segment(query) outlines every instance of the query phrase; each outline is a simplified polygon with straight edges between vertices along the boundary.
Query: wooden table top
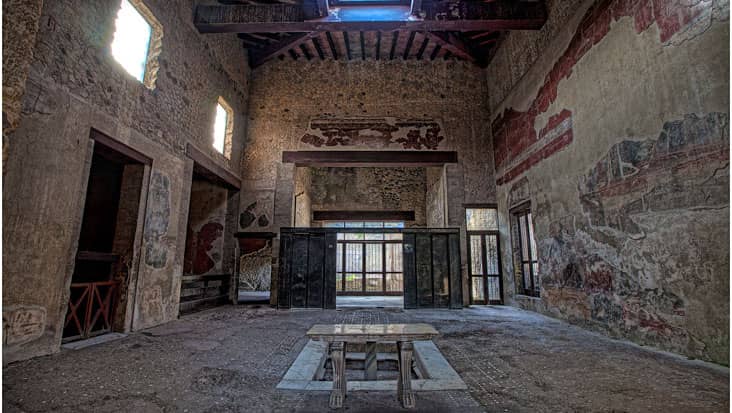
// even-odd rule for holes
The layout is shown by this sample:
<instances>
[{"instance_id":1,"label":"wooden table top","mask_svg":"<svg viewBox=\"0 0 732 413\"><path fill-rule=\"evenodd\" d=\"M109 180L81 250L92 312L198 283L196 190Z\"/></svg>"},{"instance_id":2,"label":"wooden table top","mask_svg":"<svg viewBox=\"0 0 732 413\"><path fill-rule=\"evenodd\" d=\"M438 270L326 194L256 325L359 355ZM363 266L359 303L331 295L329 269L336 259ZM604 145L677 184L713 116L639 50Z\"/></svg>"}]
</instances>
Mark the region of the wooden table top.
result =
<instances>
[{"instance_id":1,"label":"wooden table top","mask_svg":"<svg viewBox=\"0 0 732 413\"><path fill-rule=\"evenodd\" d=\"M422 323L414 324L330 324L332 325L319 324L313 325L306 334L315 340L328 341L363 342L374 341L401 341L430 340L439 334L437 330L431 325Z\"/></svg>"}]
</instances>

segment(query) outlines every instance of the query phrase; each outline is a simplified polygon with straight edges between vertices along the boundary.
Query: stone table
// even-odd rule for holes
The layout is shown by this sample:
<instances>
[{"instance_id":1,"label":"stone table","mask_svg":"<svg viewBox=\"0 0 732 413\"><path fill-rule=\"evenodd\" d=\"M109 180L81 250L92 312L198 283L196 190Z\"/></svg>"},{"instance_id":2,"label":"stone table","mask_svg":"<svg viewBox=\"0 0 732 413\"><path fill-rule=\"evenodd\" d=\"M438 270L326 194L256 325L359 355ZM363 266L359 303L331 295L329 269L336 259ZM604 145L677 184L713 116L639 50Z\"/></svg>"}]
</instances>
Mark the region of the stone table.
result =
<instances>
[{"instance_id":1,"label":"stone table","mask_svg":"<svg viewBox=\"0 0 732 413\"><path fill-rule=\"evenodd\" d=\"M331 408L341 408L347 389L345 373L345 367L346 343L365 343L367 350L365 367L367 379L376 379L376 342L396 342L399 354L398 360L399 370L397 389L399 400L404 408L411 408L415 406L415 400L411 385L411 367L413 351L413 340L430 340L439 334L434 327L428 324L419 323L417 324L340 324L328 325L316 324L306 333L311 339L324 341L329 343L329 351L333 367L333 386L329 404Z\"/></svg>"}]
</instances>

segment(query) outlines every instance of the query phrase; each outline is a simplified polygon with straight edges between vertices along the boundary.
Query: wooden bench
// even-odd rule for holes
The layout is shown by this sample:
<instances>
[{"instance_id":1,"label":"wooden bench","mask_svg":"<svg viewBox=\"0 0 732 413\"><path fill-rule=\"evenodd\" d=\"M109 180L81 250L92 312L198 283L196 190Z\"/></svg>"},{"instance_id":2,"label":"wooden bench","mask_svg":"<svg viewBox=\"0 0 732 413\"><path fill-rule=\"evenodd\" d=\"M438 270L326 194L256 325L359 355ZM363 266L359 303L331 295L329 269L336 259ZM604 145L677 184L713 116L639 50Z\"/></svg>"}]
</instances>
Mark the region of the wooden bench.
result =
<instances>
[{"instance_id":1,"label":"wooden bench","mask_svg":"<svg viewBox=\"0 0 732 413\"><path fill-rule=\"evenodd\" d=\"M345 369L346 343L366 343L366 350L365 375L367 380L375 380L377 368L376 343L381 342L397 342L399 374L397 386L398 398L404 408L411 408L415 406L415 400L411 385L411 369L413 350L413 341L420 340L430 340L439 334L431 325L425 324L346 324L324 325L315 325L306 333L311 339L328 342L333 369L333 387L330 397L329 404L331 408L341 408L347 391Z\"/></svg>"}]
</instances>

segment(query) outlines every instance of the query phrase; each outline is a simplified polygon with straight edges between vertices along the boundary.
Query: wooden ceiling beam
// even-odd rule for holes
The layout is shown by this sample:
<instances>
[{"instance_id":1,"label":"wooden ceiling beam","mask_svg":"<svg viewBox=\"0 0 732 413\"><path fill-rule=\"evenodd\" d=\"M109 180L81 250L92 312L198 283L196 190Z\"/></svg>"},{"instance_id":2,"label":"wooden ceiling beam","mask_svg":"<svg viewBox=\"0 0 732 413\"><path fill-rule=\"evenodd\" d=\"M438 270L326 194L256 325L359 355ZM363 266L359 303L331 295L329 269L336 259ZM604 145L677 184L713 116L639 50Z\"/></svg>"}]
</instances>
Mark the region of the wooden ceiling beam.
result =
<instances>
[{"instance_id":1,"label":"wooden ceiling beam","mask_svg":"<svg viewBox=\"0 0 732 413\"><path fill-rule=\"evenodd\" d=\"M297 33L290 36L279 42L271 44L259 50L250 50L250 66L254 68L273 58L290 50L290 54L295 59L296 52L292 52L291 49L292 49L298 46L303 42L317 35L317 33Z\"/></svg>"},{"instance_id":2,"label":"wooden ceiling beam","mask_svg":"<svg viewBox=\"0 0 732 413\"><path fill-rule=\"evenodd\" d=\"M399 35L399 31L394 31L392 35L392 40L390 54L388 59L393 60L395 55L396 47L398 41Z\"/></svg>"},{"instance_id":3,"label":"wooden ceiling beam","mask_svg":"<svg viewBox=\"0 0 732 413\"><path fill-rule=\"evenodd\" d=\"M327 39L333 59L338 60L339 56L332 36L330 32L326 32L326 35Z\"/></svg>"},{"instance_id":4,"label":"wooden ceiling beam","mask_svg":"<svg viewBox=\"0 0 732 413\"><path fill-rule=\"evenodd\" d=\"M450 54L475 63L476 59L470 51L469 47L458 37L451 33L439 33L429 32L424 34L437 44L438 44Z\"/></svg>"},{"instance_id":5,"label":"wooden ceiling beam","mask_svg":"<svg viewBox=\"0 0 732 413\"><path fill-rule=\"evenodd\" d=\"M425 35L422 43L417 53L416 58L417 60L421 60L425 51L426 48L429 42L429 38Z\"/></svg>"},{"instance_id":6,"label":"wooden ceiling beam","mask_svg":"<svg viewBox=\"0 0 732 413\"><path fill-rule=\"evenodd\" d=\"M312 42L320 59L323 60L325 59L325 55L321 46L320 43L319 39L317 37L313 37L315 38L312 38Z\"/></svg>"},{"instance_id":7,"label":"wooden ceiling beam","mask_svg":"<svg viewBox=\"0 0 732 413\"><path fill-rule=\"evenodd\" d=\"M196 7L194 23L201 33L250 33L283 32L354 31L484 31L540 29L548 17L543 1L496 0L491 2L463 1L457 9L444 11L440 8L446 2L434 3L425 11L427 19L409 19L389 21L344 21L335 14L320 18L307 19L301 5L282 4L260 5L200 5Z\"/></svg>"}]
</instances>

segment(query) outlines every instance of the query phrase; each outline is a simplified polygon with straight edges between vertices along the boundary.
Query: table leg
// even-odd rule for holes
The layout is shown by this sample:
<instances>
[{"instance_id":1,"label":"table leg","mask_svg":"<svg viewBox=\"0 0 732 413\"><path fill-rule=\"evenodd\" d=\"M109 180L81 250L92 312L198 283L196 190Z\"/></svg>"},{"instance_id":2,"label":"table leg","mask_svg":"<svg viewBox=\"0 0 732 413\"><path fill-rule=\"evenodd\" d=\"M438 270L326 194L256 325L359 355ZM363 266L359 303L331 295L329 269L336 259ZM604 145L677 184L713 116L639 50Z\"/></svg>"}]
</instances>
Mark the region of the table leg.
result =
<instances>
[{"instance_id":1,"label":"table leg","mask_svg":"<svg viewBox=\"0 0 732 413\"><path fill-rule=\"evenodd\" d=\"M330 353L333 369L333 386L330 397L329 404L330 408L338 408L342 407L345 398L347 387L345 372L345 360L346 350L345 342L332 342L330 345Z\"/></svg>"},{"instance_id":2,"label":"table leg","mask_svg":"<svg viewBox=\"0 0 732 413\"><path fill-rule=\"evenodd\" d=\"M365 380L372 381L377 379L377 371L378 367L377 360L377 342L366 342L366 353L364 371L365 369Z\"/></svg>"},{"instance_id":3,"label":"table leg","mask_svg":"<svg viewBox=\"0 0 732 413\"><path fill-rule=\"evenodd\" d=\"M411 369L413 350L413 343L410 341L401 341L397 343L399 355L399 362L398 393L399 400L404 408L411 408L415 407L415 398L411 386Z\"/></svg>"}]
</instances>

